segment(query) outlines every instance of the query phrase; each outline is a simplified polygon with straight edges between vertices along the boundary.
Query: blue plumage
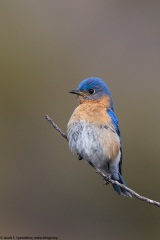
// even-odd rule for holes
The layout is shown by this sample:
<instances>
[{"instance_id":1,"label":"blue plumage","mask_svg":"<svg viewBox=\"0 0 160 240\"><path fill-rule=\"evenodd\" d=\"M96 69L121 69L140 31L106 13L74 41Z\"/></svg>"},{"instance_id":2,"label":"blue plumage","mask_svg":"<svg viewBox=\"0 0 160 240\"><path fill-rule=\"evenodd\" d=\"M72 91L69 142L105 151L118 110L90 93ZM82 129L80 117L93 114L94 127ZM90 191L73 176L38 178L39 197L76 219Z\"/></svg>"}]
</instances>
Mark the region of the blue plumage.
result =
<instances>
[{"instance_id":1,"label":"blue plumage","mask_svg":"<svg viewBox=\"0 0 160 240\"><path fill-rule=\"evenodd\" d=\"M112 95L108 87L102 79L96 77L92 77L90 78L84 79L79 85L77 90L80 91L84 92L88 92L89 89L93 89L95 90L95 94L93 95L88 95L88 99L99 99L104 96L107 95L110 97L110 107L113 111L114 109L112 97Z\"/></svg>"},{"instance_id":2,"label":"blue plumage","mask_svg":"<svg viewBox=\"0 0 160 240\"><path fill-rule=\"evenodd\" d=\"M112 123L119 137L120 137L120 132L118 119L116 115L112 109L107 109L107 113L110 117L112 121Z\"/></svg>"}]
</instances>

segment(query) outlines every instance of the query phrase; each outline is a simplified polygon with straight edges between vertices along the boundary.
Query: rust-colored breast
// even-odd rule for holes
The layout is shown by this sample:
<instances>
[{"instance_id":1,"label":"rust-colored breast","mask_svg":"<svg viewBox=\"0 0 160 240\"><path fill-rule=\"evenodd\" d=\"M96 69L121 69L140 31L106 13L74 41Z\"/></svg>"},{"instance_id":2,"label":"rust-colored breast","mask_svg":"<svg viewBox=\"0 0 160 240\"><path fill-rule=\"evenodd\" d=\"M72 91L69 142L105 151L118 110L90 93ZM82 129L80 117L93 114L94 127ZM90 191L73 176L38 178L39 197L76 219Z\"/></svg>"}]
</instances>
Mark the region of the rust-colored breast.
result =
<instances>
[{"instance_id":1,"label":"rust-colored breast","mask_svg":"<svg viewBox=\"0 0 160 240\"><path fill-rule=\"evenodd\" d=\"M109 116L106 112L107 108L109 108L110 102L109 103L109 98L110 97L106 96L99 100L83 100L80 105L76 108L72 115L70 119L69 124L72 122L72 123L76 121L84 121L90 123L99 124L97 125L106 124L110 124L111 122L111 120Z\"/></svg>"}]
</instances>

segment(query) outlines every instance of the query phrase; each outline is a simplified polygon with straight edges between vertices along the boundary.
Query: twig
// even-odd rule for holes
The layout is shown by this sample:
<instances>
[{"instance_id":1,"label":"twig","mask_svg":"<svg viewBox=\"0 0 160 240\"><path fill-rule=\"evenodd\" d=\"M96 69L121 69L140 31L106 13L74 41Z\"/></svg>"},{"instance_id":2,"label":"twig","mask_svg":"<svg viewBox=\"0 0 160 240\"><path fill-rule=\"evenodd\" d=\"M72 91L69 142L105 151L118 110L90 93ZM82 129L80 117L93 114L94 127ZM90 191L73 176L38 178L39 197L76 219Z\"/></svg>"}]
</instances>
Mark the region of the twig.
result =
<instances>
[{"instance_id":1,"label":"twig","mask_svg":"<svg viewBox=\"0 0 160 240\"><path fill-rule=\"evenodd\" d=\"M152 204L158 207L160 207L160 202L155 201L138 194L138 193L133 190L122 184L117 181L113 180L102 172L101 170L95 167L94 167L97 173L102 176L105 181L106 185L108 183L115 184L120 187L126 190L132 195L139 199L139 200L144 201L150 204ZM61 135L63 137L67 140L67 136L54 122L47 114L45 117L49 122Z\"/></svg>"},{"instance_id":2,"label":"twig","mask_svg":"<svg viewBox=\"0 0 160 240\"><path fill-rule=\"evenodd\" d=\"M67 135L58 127L48 115L45 116L46 120L50 121L48 122L61 134L67 141Z\"/></svg>"}]
</instances>

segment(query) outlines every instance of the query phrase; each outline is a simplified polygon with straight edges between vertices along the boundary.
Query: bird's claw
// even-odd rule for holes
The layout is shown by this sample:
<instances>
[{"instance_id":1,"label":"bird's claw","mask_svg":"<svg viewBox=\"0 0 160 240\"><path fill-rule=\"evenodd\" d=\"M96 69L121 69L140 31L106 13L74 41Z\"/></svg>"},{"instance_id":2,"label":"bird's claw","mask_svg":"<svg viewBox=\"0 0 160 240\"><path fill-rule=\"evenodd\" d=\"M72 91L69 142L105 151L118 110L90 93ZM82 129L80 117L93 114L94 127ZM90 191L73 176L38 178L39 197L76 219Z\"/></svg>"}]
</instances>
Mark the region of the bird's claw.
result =
<instances>
[{"instance_id":1,"label":"bird's claw","mask_svg":"<svg viewBox=\"0 0 160 240\"><path fill-rule=\"evenodd\" d=\"M79 154L78 156L78 160L82 160L83 159Z\"/></svg>"},{"instance_id":2,"label":"bird's claw","mask_svg":"<svg viewBox=\"0 0 160 240\"><path fill-rule=\"evenodd\" d=\"M106 177L105 175L103 179L105 183L103 184L108 185L110 183L111 175L108 171Z\"/></svg>"}]
</instances>

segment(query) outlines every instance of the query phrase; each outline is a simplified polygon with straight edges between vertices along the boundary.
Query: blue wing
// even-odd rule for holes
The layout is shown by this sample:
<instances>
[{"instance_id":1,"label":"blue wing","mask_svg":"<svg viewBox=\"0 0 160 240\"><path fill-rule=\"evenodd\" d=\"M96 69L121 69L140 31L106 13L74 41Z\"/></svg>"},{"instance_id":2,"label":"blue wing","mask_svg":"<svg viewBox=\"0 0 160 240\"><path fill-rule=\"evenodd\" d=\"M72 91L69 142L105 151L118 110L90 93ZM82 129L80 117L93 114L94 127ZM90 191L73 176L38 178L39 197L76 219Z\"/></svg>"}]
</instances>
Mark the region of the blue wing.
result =
<instances>
[{"instance_id":1,"label":"blue wing","mask_svg":"<svg viewBox=\"0 0 160 240\"><path fill-rule=\"evenodd\" d=\"M118 119L116 115L112 109L108 109L107 112L110 117L112 121L112 125L113 125L120 139L120 132Z\"/></svg>"},{"instance_id":2,"label":"blue wing","mask_svg":"<svg viewBox=\"0 0 160 240\"><path fill-rule=\"evenodd\" d=\"M118 119L116 115L112 109L107 109L107 112L110 117L112 121L112 125L113 125L116 131L116 132L120 139L120 143L121 143L121 139L119 125ZM121 154L121 158L119 164L119 171L121 175L122 169L121 171L122 165L122 144L120 148Z\"/></svg>"},{"instance_id":3,"label":"blue wing","mask_svg":"<svg viewBox=\"0 0 160 240\"><path fill-rule=\"evenodd\" d=\"M120 131L119 126L118 119L116 115L113 110L114 109L108 109L107 112L110 117L111 118L113 127L115 128L116 132L120 139L120 144L121 142ZM121 167L122 169L122 145L120 146L121 156L119 164L119 179L118 181L122 184L126 185L124 180L121 174L122 174ZM130 196L131 198L131 194L127 192L127 191L122 188L118 187L117 185L113 184L113 186L114 190L118 192L120 195L121 193L126 196Z\"/></svg>"}]
</instances>

